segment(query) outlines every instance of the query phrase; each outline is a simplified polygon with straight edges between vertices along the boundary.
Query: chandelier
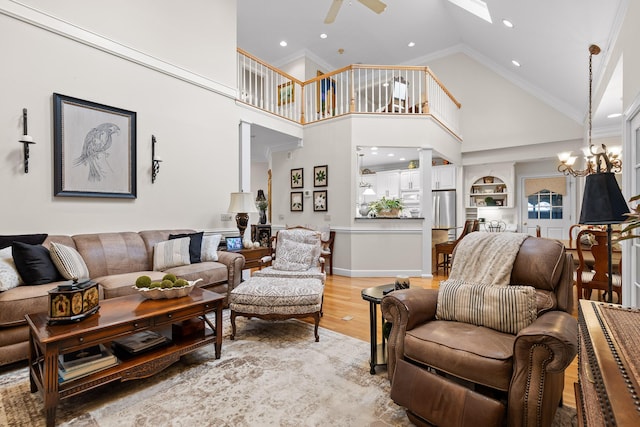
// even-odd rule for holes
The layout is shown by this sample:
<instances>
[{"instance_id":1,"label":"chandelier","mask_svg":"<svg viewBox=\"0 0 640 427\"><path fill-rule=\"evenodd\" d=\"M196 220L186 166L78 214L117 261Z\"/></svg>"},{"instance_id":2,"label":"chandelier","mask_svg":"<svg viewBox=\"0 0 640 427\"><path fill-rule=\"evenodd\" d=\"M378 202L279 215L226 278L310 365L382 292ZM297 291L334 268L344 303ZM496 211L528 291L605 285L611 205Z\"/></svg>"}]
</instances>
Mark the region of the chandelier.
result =
<instances>
[{"instance_id":1,"label":"chandelier","mask_svg":"<svg viewBox=\"0 0 640 427\"><path fill-rule=\"evenodd\" d=\"M601 144L600 148L592 144L592 57L599 54L601 50L596 44L589 47L589 93L588 116L588 147L583 149L584 158L587 166L582 170L574 169L574 165L578 157L569 152L558 153L558 157L560 164L557 169L565 175L571 175L577 177L583 177L594 173L607 172L621 172L622 166L622 162L620 158L620 150L616 148L607 149L606 144Z\"/></svg>"}]
</instances>

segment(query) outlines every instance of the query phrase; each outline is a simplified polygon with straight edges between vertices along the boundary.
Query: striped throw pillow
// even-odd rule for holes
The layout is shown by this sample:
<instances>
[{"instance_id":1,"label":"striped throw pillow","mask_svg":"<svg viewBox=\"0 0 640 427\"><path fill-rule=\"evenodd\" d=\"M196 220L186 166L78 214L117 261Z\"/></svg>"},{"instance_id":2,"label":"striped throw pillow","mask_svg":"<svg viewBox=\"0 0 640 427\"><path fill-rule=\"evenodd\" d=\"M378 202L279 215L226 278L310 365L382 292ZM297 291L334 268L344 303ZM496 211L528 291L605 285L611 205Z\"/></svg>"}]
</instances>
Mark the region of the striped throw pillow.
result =
<instances>
[{"instance_id":1,"label":"striped throw pillow","mask_svg":"<svg viewBox=\"0 0 640 427\"><path fill-rule=\"evenodd\" d=\"M535 288L528 286L502 286L472 283L456 280L441 281L438 296L436 318L443 320L452 320L486 327L506 333L516 334L537 319L537 312Z\"/></svg>"},{"instance_id":2,"label":"striped throw pillow","mask_svg":"<svg viewBox=\"0 0 640 427\"><path fill-rule=\"evenodd\" d=\"M162 271L169 268L191 264L189 251L190 243L190 237L184 237L160 242L155 246L154 251L153 267L154 271Z\"/></svg>"},{"instance_id":3,"label":"striped throw pillow","mask_svg":"<svg viewBox=\"0 0 640 427\"><path fill-rule=\"evenodd\" d=\"M73 248L52 242L50 249L50 256L57 269L65 279L72 280L86 279L90 278L88 268L79 252Z\"/></svg>"}]
</instances>

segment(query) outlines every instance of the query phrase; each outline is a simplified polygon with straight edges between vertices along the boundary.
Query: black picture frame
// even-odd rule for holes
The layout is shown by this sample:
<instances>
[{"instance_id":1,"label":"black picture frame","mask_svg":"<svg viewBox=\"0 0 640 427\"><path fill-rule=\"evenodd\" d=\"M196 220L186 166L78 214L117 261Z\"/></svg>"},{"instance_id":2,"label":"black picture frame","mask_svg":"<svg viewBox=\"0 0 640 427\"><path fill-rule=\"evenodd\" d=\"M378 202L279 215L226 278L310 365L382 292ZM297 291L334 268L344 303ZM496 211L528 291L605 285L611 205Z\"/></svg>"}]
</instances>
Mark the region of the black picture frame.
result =
<instances>
[{"instance_id":1,"label":"black picture frame","mask_svg":"<svg viewBox=\"0 0 640 427\"><path fill-rule=\"evenodd\" d=\"M302 212L303 210L303 192L291 192L290 197L290 210L293 212Z\"/></svg>"},{"instance_id":2,"label":"black picture frame","mask_svg":"<svg viewBox=\"0 0 640 427\"><path fill-rule=\"evenodd\" d=\"M227 251L237 251L243 249L243 245L242 238L241 236L231 236L229 237L225 237L225 240Z\"/></svg>"},{"instance_id":3,"label":"black picture frame","mask_svg":"<svg viewBox=\"0 0 640 427\"><path fill-rule=\"evenodd\" d=\"M265 224L252 224L251 229L252 227L252 241L259 242L261 247L271 247L271 225Z\"/></svg>"},{"instance_id":4,"label":"black picture frame","mask_svg":"<svg viewBox=\"0 0 640 427\"><path fill-rule=\"evenodd\" d=\"M328 165L323 165L321 166L314 166L314 187L328 187Z\"/></svg>"},{"instance_id":5,"label":"black picture frame","mask_svg":"<svg viewBox=\"0 0 640 427\"><path fill-rule=\"evenodd\" d=\"M322 190L320 191L313 191L313 208L315 212L326 212L328 209L328 190Z\"/></svg>"},{"instance_id":6,"label":"black picture frame","mask_svg":"<svg viewBox=\"0 0 640 427\"><path fill-rule=\"evenodd\" d=\"M304 181L303 168L297 168L295 169L291 169L290 176L290 184L292 189L299 188L304 188Z\"/></svg>"},{"instance_id":7,"label":"black picture frame","mask_svg":"<svg viewBox=\"0 0 640 427\"><path fill-rule=\"evenodd\" d=\"M136 147L137 123L136 112L126 110L68 96L54 93L53 99L54 149L54 196L117 198L135 199L137 195L136 164Z\"/></svg>"}]
</instances>

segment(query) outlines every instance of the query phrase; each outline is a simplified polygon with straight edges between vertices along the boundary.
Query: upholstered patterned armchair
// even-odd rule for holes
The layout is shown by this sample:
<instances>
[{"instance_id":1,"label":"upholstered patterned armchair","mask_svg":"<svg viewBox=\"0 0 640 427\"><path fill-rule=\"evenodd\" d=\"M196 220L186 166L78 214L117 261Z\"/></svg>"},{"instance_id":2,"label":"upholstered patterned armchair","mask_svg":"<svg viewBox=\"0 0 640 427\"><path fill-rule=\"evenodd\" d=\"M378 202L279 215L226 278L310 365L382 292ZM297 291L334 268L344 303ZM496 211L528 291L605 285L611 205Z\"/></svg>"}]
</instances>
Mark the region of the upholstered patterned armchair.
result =
<instances>
[{"instance_id":1,"label":"upholstered patterned armchair","mask_svg":"<svg viewBox=\"0 0 640 427\"><path fill-rule=\"evenodd\" d=\"M252 276L261 277L302 278L313 278L320 279L324 285L326 274L324 270L324 260L321 255L322 250L321 241L321 233L303 228L293 228L278 231L275 238L273 255L262 258L260 269L254 272Z\"/></svg>"},{"instance_id":2,"label":"upholstered patterned armchair","mask_svg":"<svg viewBox=\"0 0 640 427\"><path fill-rule=\"evenodd\" d=\"M577 322L571 314L573 307L572 287L573 261L560 242L548 239L528 237L518 247L506 285L481 286L453 280L442 282L439 290L415 288L393 292L382 299L383 318L392 323L388 344L388 374L392 384L391 397L398 404L406 408L409 417L415 425L462 426L550 426L562 397L565 370L575 357L577 350ZM465 267L456 264L456 258L462 250L459 243L453 255L452 277L456 269ZM512 233L470 233L472 237L507 235ZM512 324L508 319L515 314L518 322ZM485 261L493 255L485 252Z\"/></svg>"}]
</instances>

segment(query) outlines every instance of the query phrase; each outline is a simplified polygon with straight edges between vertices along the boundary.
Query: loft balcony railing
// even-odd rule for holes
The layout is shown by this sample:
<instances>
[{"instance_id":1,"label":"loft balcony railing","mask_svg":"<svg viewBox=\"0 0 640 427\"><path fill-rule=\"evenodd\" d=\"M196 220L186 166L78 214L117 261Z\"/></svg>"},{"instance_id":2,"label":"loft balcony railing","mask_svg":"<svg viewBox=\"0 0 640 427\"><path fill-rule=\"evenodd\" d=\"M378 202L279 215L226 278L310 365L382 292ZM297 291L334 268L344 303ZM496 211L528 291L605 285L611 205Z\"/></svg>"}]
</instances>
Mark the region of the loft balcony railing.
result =
<instances>
[{"instance_id":1,"label":"loft balcony railing","mask_svg":"<svg viewBox=\"0 0 640 427\"><path fill-rule=\"evenodd\" d=\"M428 67L409 66L397 67L391 66L351 65L329 73L322 74L303 82L289 75L242 50L238 49L238 75L239 101L287 119L303 124L312 123L349 114L386 114L431 116L458 138L460 138L460 104L444 86Z\"/></svg>"}]
</instances>

